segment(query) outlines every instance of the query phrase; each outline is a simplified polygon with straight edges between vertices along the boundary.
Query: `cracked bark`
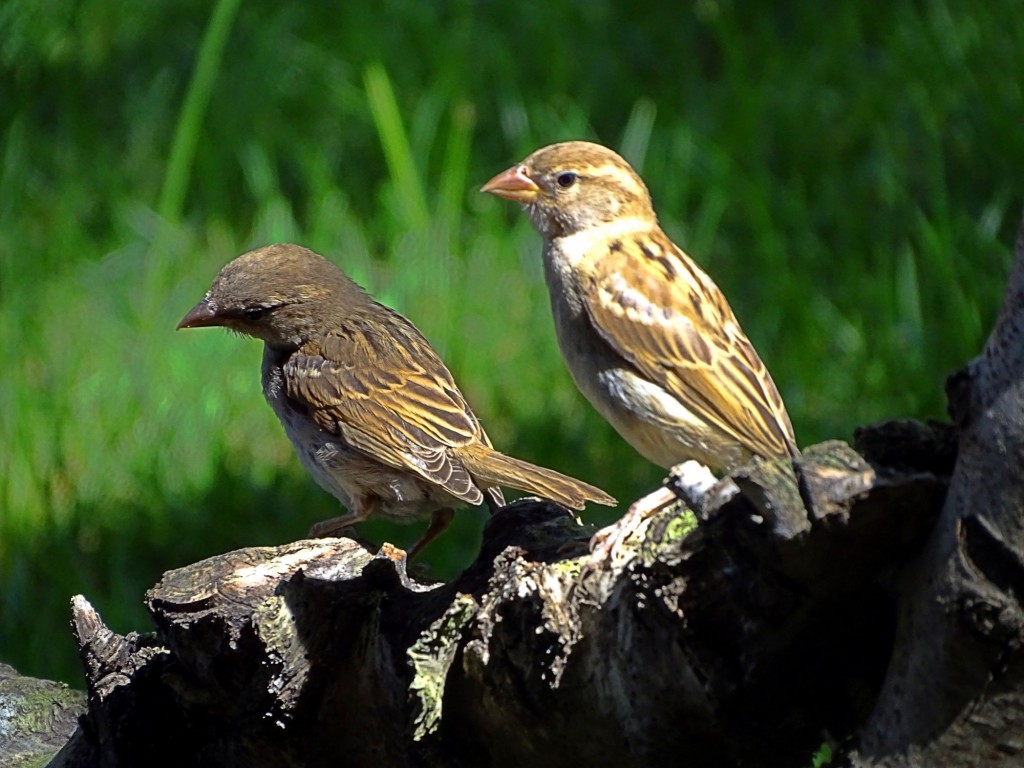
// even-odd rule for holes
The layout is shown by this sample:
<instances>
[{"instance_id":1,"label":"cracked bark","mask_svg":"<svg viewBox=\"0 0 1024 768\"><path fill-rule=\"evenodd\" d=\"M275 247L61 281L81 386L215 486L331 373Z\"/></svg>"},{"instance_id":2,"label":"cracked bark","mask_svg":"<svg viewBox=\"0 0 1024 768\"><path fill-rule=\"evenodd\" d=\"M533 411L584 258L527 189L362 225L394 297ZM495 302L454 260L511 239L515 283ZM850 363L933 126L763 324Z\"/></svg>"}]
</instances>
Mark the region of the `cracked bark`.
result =
<instances>
[{"instance_id":1,"label":"cracked bark","mask_svg":"<svg viewBox=\"0 0 1024 768\"><path fill-rule=\"evenodd\" d=\"M857 431L856 450L835 441L812 447L794 465L756 461L731 476L741 492L693 513L677 505L652 517L613 562L591 561L585 546L590 532L555 505L524 500L491 517L478 559L451 584L428 584L409 578L401 552L387 546L375 555L346 539L303 541L282 547L242 549L168 573L146 596L156 631L124 637L111 633L81 596L73 601L73 625L89 680L89 710L54 766L122 766L143 764L236 765L557 766L568 765L806 766L824 738L836 739L837 761L854 766L1019 765L1024 744L1020 649L1023 623L1017 597L1024 589L1024 415L1024 234L1003 312L982 355L950 382L955 427L902 421Z\"/></svg>"},{"instance_id":2,"label":"cracked bark","mask_svg":"<svg viewBox=\"0 0 1024 768\"><path fill-rule=\"evenodd\" d=\"M71 690L63 684L21 676L9 665L0 664L0 766L25 766L42 765L64 745L75 730L79 715L85 711L85 697L81 692Z\"/></svg>"},{"instance_id":3,"label":"cracked bark","mask_svg":"<svg viewBox=\"0 0 1024 768\"><path fill-rule=\"evenodd\" d=\"M83 597L73 601L74 626L89 679L90 707L76 738L74 759L62 756L55 765L133 765L158 755L175 762L202 765L329 765L342 758L351 765L561 765L577 763L639 765L685 757L688 765L797 765L805 762L826 731L848 733L867 713L884 672L895 623L892 603L878 586L877 574L904 561L931 528L947 486L941 467L874 468L842 442L809 449L795 471L787 465L756 462L734 476L741 493L697 518L678 506L656 515L629 544L631 554L611 564L591 561L586 546L589 531L556 505L527 501L511 505L490 519L478 560L451 584L427 585L408 578L402 553L387 546L375 556L346 539L304 541L282 547L244 549L170 572L146 596L157 631L123 638L107 630ZM908 422L884 426L881 433L944 432Z\"/></svg>"},{"instance_id":4,"label":"cracked bark","mask_svg":"<svg viewBox=\"0 0 1024 768\"><path fill-rule=\"evenodd\" d=\"M899 591L899 621L893 661L878 703L863 730L859 751L852 756L853 765L1020 765L1024 760L1024 699L1022 695L1024 618L1019 600L1024 593L1024 225L1016 243L1014 265L999 317L981 355L946 382L951 411L959 429L960 449L949 496L921 557L910 567Z\"/></svg>"}]
</instances>

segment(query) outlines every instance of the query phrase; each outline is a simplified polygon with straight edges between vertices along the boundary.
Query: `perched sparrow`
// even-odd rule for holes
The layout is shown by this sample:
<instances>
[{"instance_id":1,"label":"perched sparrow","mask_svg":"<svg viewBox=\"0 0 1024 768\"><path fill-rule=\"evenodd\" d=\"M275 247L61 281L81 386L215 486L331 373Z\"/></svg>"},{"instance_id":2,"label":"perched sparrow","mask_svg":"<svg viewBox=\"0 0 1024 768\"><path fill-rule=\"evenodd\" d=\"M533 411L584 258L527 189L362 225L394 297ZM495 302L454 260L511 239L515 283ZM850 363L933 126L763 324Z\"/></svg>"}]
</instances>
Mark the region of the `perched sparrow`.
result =
<instances>
[{"instance_id":1,"label":"perched sparrow","mask_svg":"<svg viewBox=\"0 0 1024 768\"><path fill-rule=\"evenodd\" d=\"M325 536L375 515L406 522L430 515L431 526L410 552L411 558L444 530L451 521L454 506L482 503L485 489L496 503L503 503L499 485L538 494L578 510L588 500L611 505L615 500L594 486L496 452L443 362L421 333L403 316L380 304L330 262L311 251L295 245L273 245L241 255L221 269L203 300L187 313L177 328L220 326L263 340L262 390L313 479L347 506L349 513L315 525L310 535Z\"/></svg>"},{"instance_id":2,"label":"perched sparrow","mask_svg":"<svg viewBox=\"0 0 1024 768\"><path fill-rule=\"evenodd\" d=\"M521 203L544 240L543 259L559 345L575 383L590 402L640 454L664 468L694 459L718 472L728 471L752 457L779 458L797 455L792 427L777 388L717 286L660 228L645 183L618 154L600 145L576 141L546 146L486 183L481 190Z\"/></svg>"}]
</instances>

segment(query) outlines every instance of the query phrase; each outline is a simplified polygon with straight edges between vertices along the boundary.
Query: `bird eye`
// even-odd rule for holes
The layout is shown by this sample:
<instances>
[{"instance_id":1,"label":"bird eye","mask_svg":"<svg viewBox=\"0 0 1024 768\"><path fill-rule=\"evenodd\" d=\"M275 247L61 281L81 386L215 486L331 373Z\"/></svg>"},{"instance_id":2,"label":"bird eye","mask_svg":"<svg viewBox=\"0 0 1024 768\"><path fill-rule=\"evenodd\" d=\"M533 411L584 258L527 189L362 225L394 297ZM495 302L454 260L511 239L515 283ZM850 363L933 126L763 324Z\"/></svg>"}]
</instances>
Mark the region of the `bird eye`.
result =
<instances>
[{"instance_id":1,"label":"bird eye","mask_svg":"<svg viewBox=\"0 0 1024 768\"><path fill-rule=\"evenodd\" d=\"M577 181L578 177L577 173L570 171L566 171L561 173L556 177L556 181L559 186L563 188L569 188Z\"/></svg>"},{"instance_id":2,"label":"bird eye","mask_svg":"<svg viewBox=\"0 0 1024 768\"><path fill-rule=\"evenodd\" d=\"M244 309L242 313L245 319L250 320L257 320L265 316L269 312L272 307L256 306L258 307L251 307Z\"/></svg>"}]
</instances>

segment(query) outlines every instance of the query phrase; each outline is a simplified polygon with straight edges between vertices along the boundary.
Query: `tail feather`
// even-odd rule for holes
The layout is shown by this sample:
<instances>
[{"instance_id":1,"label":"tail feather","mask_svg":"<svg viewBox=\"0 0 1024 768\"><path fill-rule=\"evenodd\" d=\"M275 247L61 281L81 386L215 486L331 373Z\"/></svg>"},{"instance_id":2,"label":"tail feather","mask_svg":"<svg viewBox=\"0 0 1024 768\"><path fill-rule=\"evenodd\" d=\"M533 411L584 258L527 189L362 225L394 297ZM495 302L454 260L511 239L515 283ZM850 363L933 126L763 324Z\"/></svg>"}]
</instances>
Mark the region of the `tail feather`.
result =
<instances>
[{"instance_id":1,"label":"tail feather","mask_svg":"<svg viewBox=\"0 0 1024 768\"><path fill-rule=\"evenodd\" d=\"M582 510L588 501L610 506L617 505L616 499L596 487L554 471L498 452L490 449L485 454L461 457L477 485L481 486L498 485L505 486L544 497L576 510Z\"/></svg>"}]
</instances>

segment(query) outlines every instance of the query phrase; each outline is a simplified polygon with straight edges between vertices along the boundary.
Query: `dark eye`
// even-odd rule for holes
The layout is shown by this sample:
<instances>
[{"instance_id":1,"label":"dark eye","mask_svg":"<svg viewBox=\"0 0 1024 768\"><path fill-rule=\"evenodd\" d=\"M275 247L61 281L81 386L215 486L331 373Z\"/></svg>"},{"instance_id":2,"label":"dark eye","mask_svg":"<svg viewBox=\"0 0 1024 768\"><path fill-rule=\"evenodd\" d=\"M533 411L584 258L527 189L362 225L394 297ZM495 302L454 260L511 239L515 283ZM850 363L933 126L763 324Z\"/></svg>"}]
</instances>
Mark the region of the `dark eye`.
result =
<instances>
[{"instance_id":1,"label":"dark eye","mask_svg":"<svg viewBox=\"0 0 1024 768\"><path fill-rule=\"evenodd\" d=\"M248 320L257 320L267 315L272 308L268 306L258 306L254 307L249 307L243 310L242 313L243 317Z\"/></svg>"},{"instance_id":2,"label":"dark eye","mask_svg":"<svg viewBox=\"0 0 1024 768\"><path fill-rule=\"evenodd\" d=\"M578 180L578 174L572 171L564 171L556 176L556 181L559 186L563 188L569 188Z\"/></svg>"}]
</instances>

